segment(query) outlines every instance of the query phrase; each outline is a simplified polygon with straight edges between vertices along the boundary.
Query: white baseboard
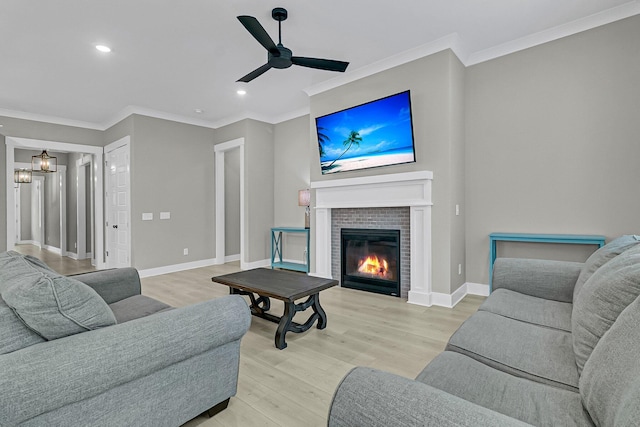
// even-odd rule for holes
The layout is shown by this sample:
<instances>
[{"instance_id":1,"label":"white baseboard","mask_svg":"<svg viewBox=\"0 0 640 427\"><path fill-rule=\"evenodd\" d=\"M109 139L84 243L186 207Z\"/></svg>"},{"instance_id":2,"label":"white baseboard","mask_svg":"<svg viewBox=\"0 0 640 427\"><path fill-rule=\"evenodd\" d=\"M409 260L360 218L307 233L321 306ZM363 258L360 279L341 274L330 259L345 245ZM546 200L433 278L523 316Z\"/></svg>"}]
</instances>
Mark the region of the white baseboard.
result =
<instances>
[{"instance_id":1,"label":"white baseboard","mask_svg":"<svg viewBox=\"0 0 640 427\"><path fill-rule=\"evenodd\" d=\"M65 256L75 260L79 260L78 254L76 253L67 251L65 254Z\"/></svg>"},{"instance_id":2,"label":"white baseboard","mask_svg":"<svg viewBox=\"0 0 640 427\"><path fill-rule=\"evenodd\" d=\"M241 268L242 270L246 270L265 267L270 267L271 263L270 259L263 259L265 260L261 260L253 262L242 262L241 260Z\"/></svg>"},{"instance_id":3,"label":"white baseboard","mask_svg":"<svg viewBox=\"0 0 640 427\"><path fill-rule=\"evenodd\" d=\"M240 261L240 254L235 254L237 255L233 255L225 256L225 260L224 258L225 263L231 262Z\"/></svg>"},{"instance_id":4,"label":"white baseboard","mask_svg":"<svg viewBox=\"0 0 640 427\"><path fill-rule=\"evenodd\" d=\"M434 305L443 307L452 308L467 295L489 296L489 286L481 284L466 282L451 294L433 292L429 294L416 295L410 291L408 302L419 305L428 306Z\"/></svg>"},{"instance_id":5,"label":"white baseboard","mask_svg":"<svg viewBox=\"0 0 640 427\"><path fill-rule=\"evenodd\" d=\"M172 265L160 267L141 270L138 271L140 278L148 277L177 272L187 270L204 267L215 265L215 259L207 259L203 260L191 262Z\"/></svg>"},{"instance_id":6,"label":"white baseboard","mask_svg":"<svg viewBox=\"0 0 640 427\"><path fill-rule=\"evenodd\" d=\"M44 249L48 251L59 255L62 256L62 252L60 248L55 247L48 245L43 245L42 249Z\"/></svg>"},{"instance_id":7,"label":"white baseboard","mask_svg":"<svg viewBox=\"0 0 640 427\"><path fill-rule=\"evenodd\" d=\"M490 292L489 291L489 285L474 283L468 282L466 283L467 287L467 294L483 296L489 296Z\"/></svg>"}]
</instances>

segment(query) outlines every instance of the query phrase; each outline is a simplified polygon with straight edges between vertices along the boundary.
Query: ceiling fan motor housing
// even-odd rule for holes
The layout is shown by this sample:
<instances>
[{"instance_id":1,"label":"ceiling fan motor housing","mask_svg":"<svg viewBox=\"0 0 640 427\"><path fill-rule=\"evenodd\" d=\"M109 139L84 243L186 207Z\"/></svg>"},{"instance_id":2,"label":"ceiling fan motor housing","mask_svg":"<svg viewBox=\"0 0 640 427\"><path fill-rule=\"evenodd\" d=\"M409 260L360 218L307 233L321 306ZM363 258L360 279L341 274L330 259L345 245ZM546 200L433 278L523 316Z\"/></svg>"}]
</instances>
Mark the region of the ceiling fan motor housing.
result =
<instances>
[{"instance_id":1,"label":"ceiling fan motor housing","mask_svg":"<svg viewBox=\"0 0 640 427\"><path fill-rule=\"evenodd\" d=\"M280 44L277 47L281 55L277 57L268 52L268 63L274 68L282 69L290 67L292 64L291 58L292 56L292 51Z\"/></svg>"}]
</instances>

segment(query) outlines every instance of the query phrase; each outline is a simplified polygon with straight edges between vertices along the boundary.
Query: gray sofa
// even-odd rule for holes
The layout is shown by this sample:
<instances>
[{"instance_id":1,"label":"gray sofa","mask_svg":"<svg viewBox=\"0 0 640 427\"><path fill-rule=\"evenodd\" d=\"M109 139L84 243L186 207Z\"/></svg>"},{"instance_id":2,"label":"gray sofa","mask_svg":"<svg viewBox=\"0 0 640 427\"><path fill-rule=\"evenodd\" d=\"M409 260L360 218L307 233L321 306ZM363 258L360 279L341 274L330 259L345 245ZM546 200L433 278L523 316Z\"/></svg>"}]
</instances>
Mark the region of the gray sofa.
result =
<instances>
[{"instance_id":1,"label":"gray sofa","mask_svg":"<svg viewBox=\"0 0 640 427\"><path fill-rule=\"evenodd\" d=\"M55 273L37 259L10 251L0 254L0 413L0 426L177 426L205 412L213 414L225 408L229 400L236 392L239 364L240 341L250 325L250 314L246 303L240 296L230 296L176 309L141 294L141 284L136 270L131 268L102 271L67 277Z\"/></svg>"},{"instance_id":2,"label":"gray sofa","mask_svg":"<svg viewBox=\"0 0 640 427\"><path fill-rule=\"evenodd\" d=\"M346 375L335 392L329 414L328 426L513 426L526 425L549 426L640 426L640 236L622 236L597 251L584 263L499 258L495 264L492 293L475 313L452 335L444 352L431 361L414 380L363 367L356 368Z\"/></svg>"}]
</instances>

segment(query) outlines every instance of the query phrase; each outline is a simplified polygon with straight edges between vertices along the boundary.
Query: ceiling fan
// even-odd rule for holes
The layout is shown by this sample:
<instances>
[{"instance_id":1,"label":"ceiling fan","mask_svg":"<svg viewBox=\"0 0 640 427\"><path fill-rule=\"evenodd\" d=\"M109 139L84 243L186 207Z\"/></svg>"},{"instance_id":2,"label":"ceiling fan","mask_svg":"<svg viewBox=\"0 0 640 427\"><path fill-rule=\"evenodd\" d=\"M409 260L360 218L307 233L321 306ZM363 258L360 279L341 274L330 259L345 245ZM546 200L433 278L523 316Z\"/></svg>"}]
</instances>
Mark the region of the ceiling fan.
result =
<instances>
[{"instance_id":1,"label":"ceiling fan","mask_svg":"<svg viewBox=\"0 0 640 427\"><path fill-rule=\"evenodd\" d=\"M267 63L239 79L238 82L249 82L261 75L272 68L276 68L281 69L290 67L293 64L306 67L339 72L344 72L349 64L348 62L324 59L293 56L291 50L283 46L281 39L281 22L287 19L288 13L286 9L278 7L272 10L272 16L274 20L278 21L279 33L279 42L277 46L255 17L243 15L237 17L238 19L249 32L268 52Z\"/></svg>"}]
</instances>

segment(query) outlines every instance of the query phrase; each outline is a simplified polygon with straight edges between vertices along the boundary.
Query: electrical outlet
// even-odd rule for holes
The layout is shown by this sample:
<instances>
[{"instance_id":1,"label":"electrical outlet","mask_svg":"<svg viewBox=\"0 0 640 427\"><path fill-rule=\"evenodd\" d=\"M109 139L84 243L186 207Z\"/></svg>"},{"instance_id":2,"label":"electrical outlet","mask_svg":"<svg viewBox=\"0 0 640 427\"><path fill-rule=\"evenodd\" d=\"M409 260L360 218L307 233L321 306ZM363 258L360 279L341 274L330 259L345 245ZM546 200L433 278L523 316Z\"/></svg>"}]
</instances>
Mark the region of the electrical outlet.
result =
<instances>
[{"instance_id":1,"label":"electrical outlet","mask_svg":"<svg viewBox=\"0 0 640 427\"><path fill-rule=\"evenodd\" d=\"M183 253L183 255L186 255L184 256L188 255L189 251L188 248L184 248Z\"/></svg>"}]
</instances>

